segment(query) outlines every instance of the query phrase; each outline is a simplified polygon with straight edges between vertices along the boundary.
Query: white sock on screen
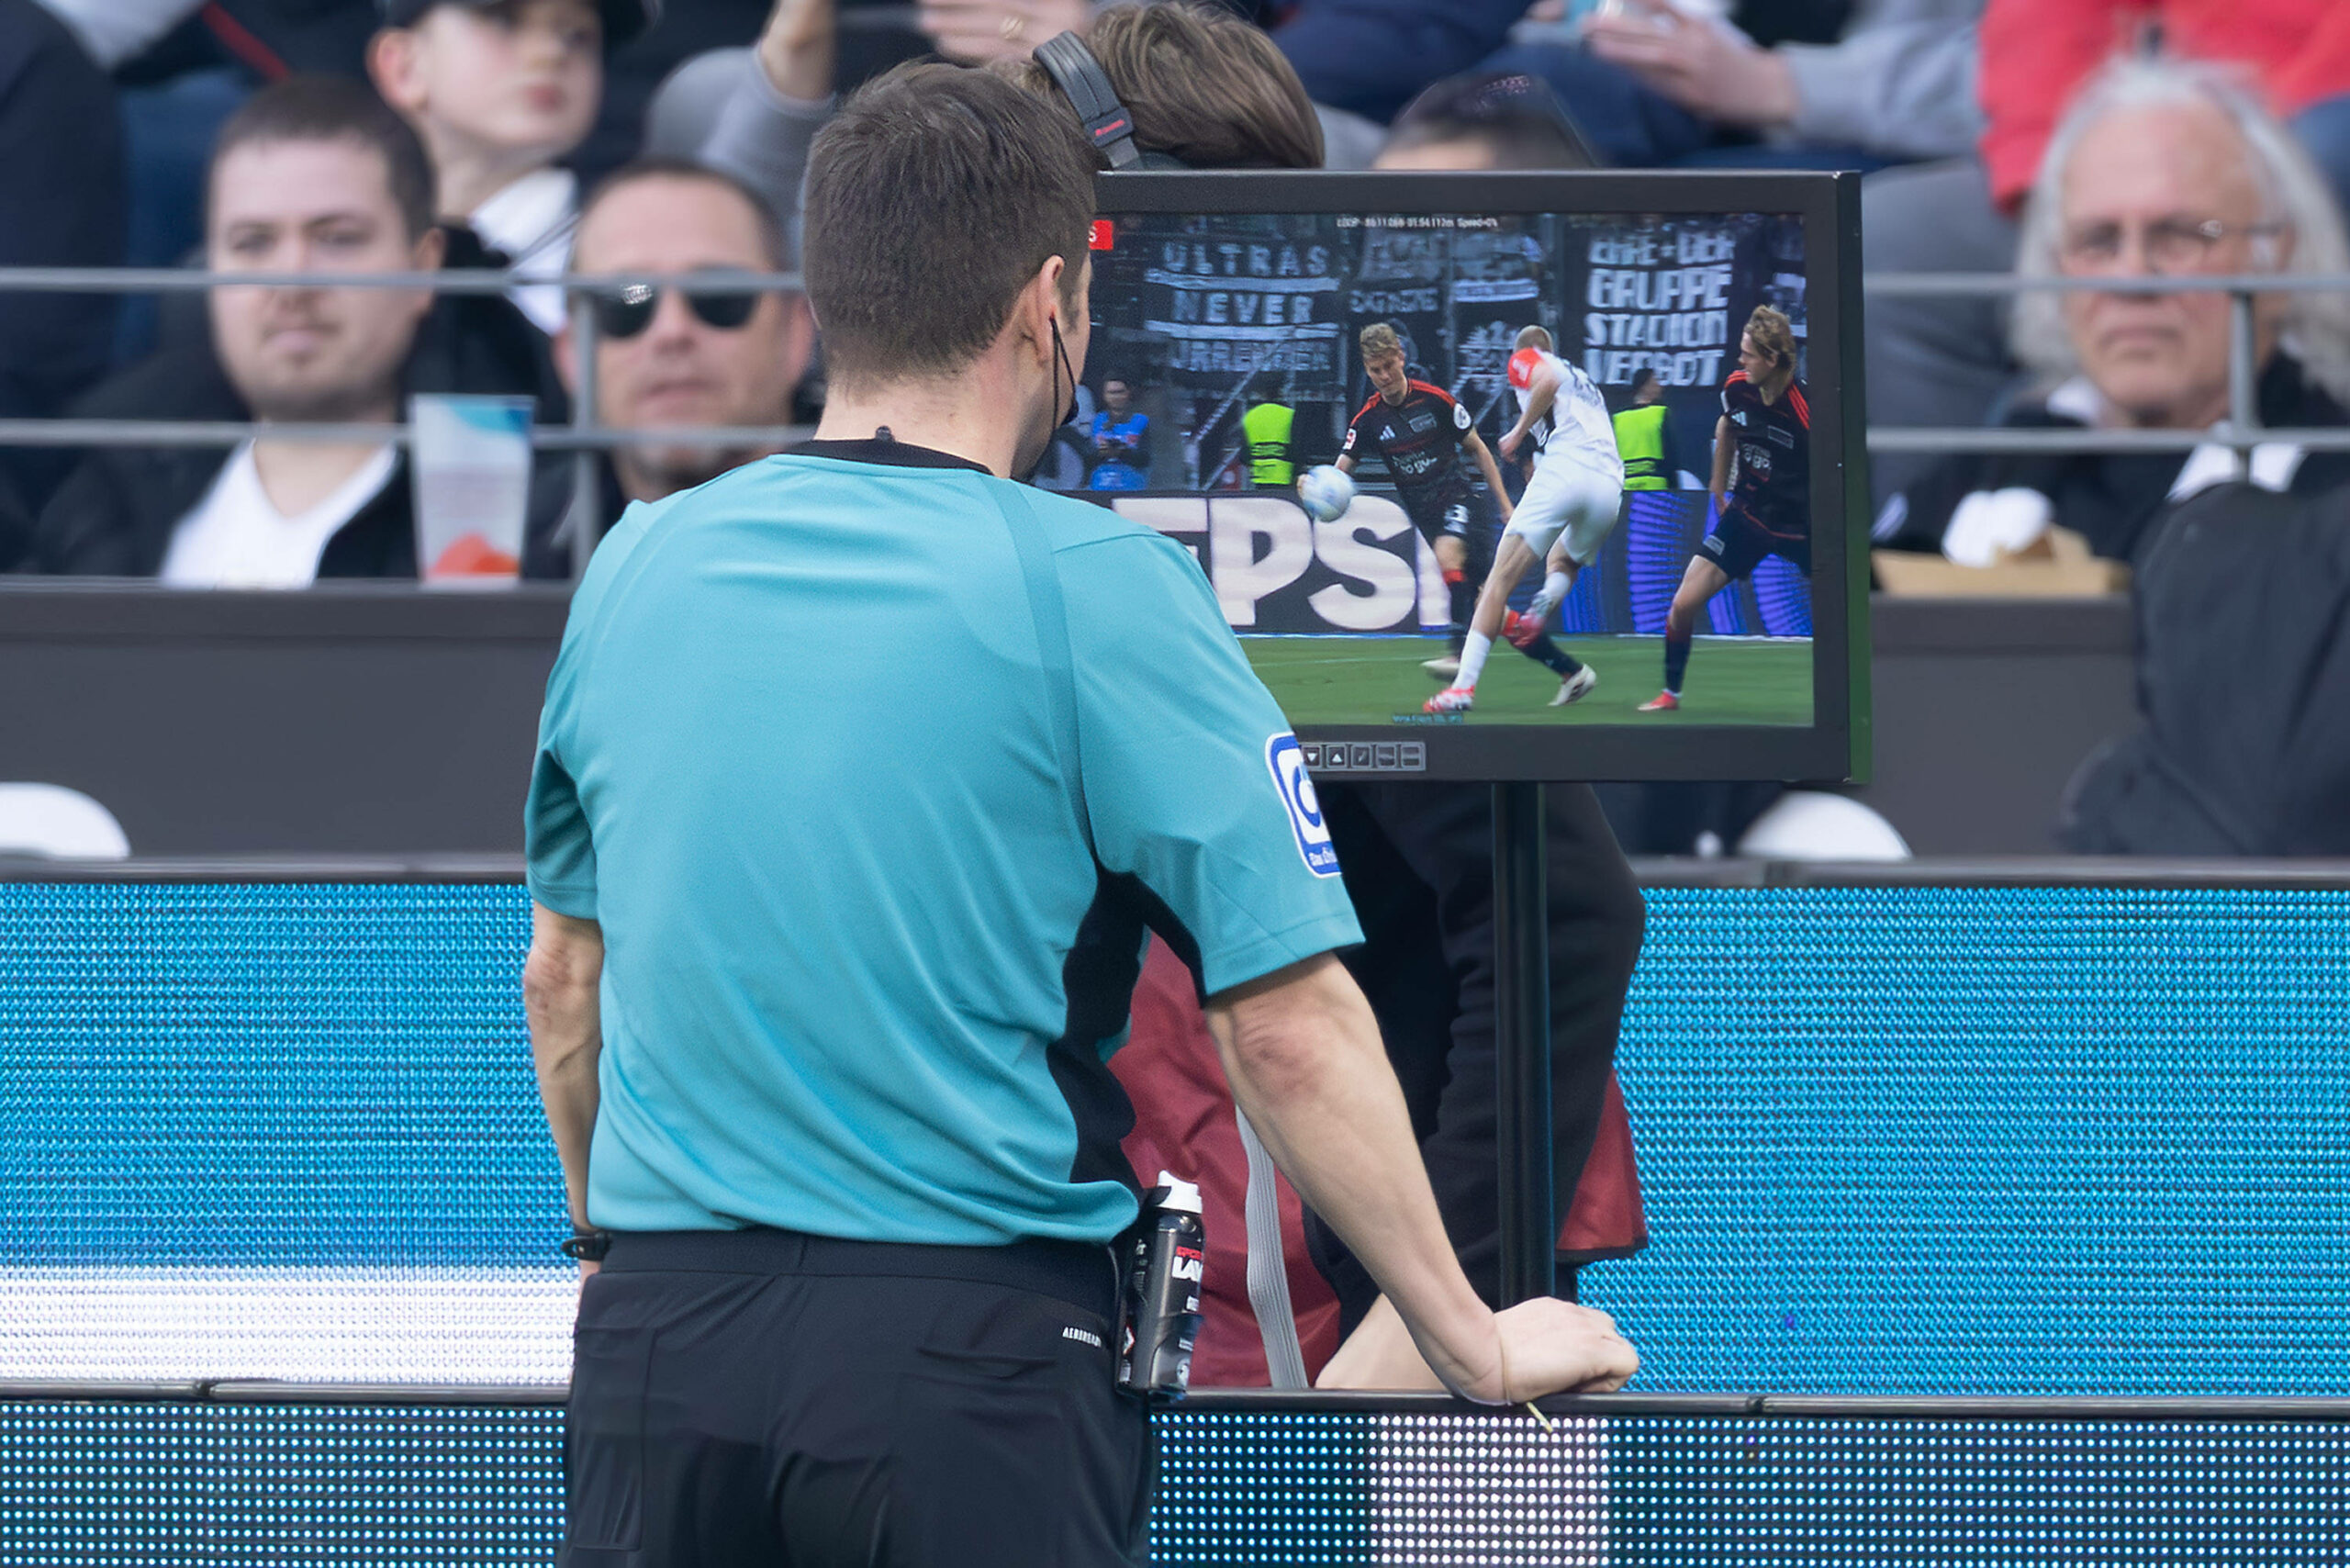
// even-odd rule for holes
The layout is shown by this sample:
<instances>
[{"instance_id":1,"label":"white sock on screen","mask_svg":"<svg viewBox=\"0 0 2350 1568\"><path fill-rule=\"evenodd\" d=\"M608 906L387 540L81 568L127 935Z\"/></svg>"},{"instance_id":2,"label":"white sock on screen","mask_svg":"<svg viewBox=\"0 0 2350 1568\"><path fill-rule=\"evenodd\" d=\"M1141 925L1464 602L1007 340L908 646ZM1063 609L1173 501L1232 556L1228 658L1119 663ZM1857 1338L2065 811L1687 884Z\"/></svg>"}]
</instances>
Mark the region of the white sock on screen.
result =
<instances>
[{"instance_id":1,"label":"white sock on screen","mask_svg":"<svg viewBox=\"0 0 2350 1568\"><path fill-rule=\"evenodd\" d=\"M1476 684L1492 646L1492 638L1472 630L1467 635L1453 685L1456 689L1472 689Z\"/></svg>"},{"instance_id":2,"label":"white sock on screen","mask_svg":"<svg viewBox=\"0 0 2350 1568\"><path fill-rule=\"evenodd\" d=\"M1571 590L1572 579L1565 572L1551 572L1546 577L1540 595L1553 606L1561 602Z\"/></svg>"}]
</instances>

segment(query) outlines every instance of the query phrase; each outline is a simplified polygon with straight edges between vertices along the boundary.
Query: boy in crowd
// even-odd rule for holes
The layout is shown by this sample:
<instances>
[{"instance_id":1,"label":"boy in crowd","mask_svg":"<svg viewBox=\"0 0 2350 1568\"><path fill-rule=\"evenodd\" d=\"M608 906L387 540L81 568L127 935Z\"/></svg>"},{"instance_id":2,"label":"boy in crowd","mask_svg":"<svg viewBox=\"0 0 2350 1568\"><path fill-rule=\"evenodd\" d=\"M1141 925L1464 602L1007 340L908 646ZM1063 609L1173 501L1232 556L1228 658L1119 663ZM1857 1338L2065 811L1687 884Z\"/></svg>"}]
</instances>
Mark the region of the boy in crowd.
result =
<instances>
[{"instance_id":1,"label":"boy in crowd","mask_svg":"<svg viewBox=\"0 0 2350 1568\"><path fill-rule=\"evenodd\" d=\"M369 44L368 67L378 92L414 127L433 162L442 215L463 220L520 274L528 277L558 276L567 266L577 210L577 177L555 164L584 140L594 123L602 95L603 50L630 39L654 19L654 0L377 0L385 26ZM516 302L550 335L564 324L565 308L560 289L540 287L518 291Z\"/></svg>"},{"instance_id":2,"label":"boy in crowd","mask_svg":"<svg viewBox=\"0 0 2350 1568\"><path fill-rule=\"evenodd\" d=\"M369 45L368 68L378 92L416 128L434 162L443 215L467 225L493 254L479 261L453 256L451 264L509 264L523 277L554 277L568 269L581 194L576 175L558 164L589 135L602 98L605 55L658 21L660 0L377 0L385 25ZM742 181L789 224L811 139L832 111L831 84L834 65L834 0L777 0L747 69L727 73L690 145L663 150L688 155ZM515 301L551 336L565 325L567 309L559 288L542 286L518 289Z\"/></svg>"}]
</instances>

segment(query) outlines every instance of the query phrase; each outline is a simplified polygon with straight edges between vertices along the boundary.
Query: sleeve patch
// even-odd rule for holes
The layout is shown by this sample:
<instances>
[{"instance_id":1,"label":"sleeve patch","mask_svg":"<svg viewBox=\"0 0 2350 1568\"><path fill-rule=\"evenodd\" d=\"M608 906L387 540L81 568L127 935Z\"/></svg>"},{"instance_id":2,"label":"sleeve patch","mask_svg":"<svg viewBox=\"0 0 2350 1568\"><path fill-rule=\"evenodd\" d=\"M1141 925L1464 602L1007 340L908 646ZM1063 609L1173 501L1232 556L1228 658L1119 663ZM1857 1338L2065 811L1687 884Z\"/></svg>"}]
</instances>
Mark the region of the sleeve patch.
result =
<instances>
[{"instance_id":1,"label":"sleeve patch","mask_svg":"<svg viewBox=\"0 0 2350 1568\"><path fill-rule=\"evenodd\" d=\"M1291 822L1296 845L1306 868L1316 877L1335 877L1340 874L1338 860L1298 742L1290 732L1270 735L1264 749L1268 767Z\"/></svg>"}]
</instances>

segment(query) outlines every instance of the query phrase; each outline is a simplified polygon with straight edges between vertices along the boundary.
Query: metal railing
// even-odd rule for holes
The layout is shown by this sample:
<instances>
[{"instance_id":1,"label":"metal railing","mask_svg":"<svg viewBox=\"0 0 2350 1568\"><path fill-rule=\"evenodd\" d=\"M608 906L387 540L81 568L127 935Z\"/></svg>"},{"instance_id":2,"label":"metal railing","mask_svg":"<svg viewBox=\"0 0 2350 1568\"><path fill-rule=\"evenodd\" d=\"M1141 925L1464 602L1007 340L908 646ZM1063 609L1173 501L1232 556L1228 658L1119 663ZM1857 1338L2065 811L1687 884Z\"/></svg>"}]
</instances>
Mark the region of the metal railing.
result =
<instances>
[{"instance_id":1,"label":"metal railing","mask_svg":"<svg viewBox=\"0 0 2350 1568\"><path fill-rule=\"evenodd\" d=\"M2350 1424L2350 1396L2177 1396L1831 1395L1730 1392L1654 1393L1550 1395L1535 1402L1547 1414L1566 1417L1767 1418L1805 1421L2219 1423L2279 1422L2332 1426ZM0 1380L0 1405L90 1404L523 1408L561 1406L569 1394L565 1383L447 1384L292 1382L255 1377L162 1382L83 1380ZM1186 1411L1344 1414L1469 1414L1512 1421L1525 1406L1481 1406L1445 1393L1199 1387L1175 1407Z\"/></svg>"},{"instance_id":2,"label":"metal railing","mask_svg":"<svg viewBox=\"0 0 2350 1568\"><path fill-rule=\"evenodd\" d=\"M499 295L523 287L560 287L569 296L578 375L569 423L532 429L535 447L576 453L575 546L601 532L596 454L632 444L768 447L807 438L808 426L733 426L630 430L601 425L594 417L598 324L590 301L595 294L633 285L684 285L712 291L797 292L803 286L799 274L714 269L689 274L573 274L536 278L488 268L372 274L331 272L211 272L185 268L0 267L0 292L132 294L203 292L214 286L427 289L451 294ZM2252 274L2074 277L1964 273L1865 274L1863 292L1880 297L2004 297L2036 292L2226 293L2230 302L2230 401L2228 418L2210 428L2019 429L1991 427L1886 426L1868 429L1867 446L1872 453L1942 454L2184 453L2213 443L2244 454L2265 442L2287 442L2312 451L2350 451L2350 427L2263 427L2258 409L2254 300L2261 293L2350 293L2350 274L2299 275ZM266 430L274 439L336 442L410 441L407 426L150 420L0 419L0 446L231 446Z\"/></svg>"},{"instance_id":3,"label":"metal railing","mask_svg":"<svg viewBox=\"0 0 2350 1568\"><path fill-rule=\"evenodd\" d=\"M467 269L380 273L254 271L225 274L197 269L0 267L0 291L122 294L206 292L215 286L414 289L464 295L499 296L521 287L562 287L570 302L570 328L576 349L577 374L568 425L531 427L533 447L576 454L572 503L566 518L574 577L581 574L603 523L597 454L635 444L767 447L804 439L812 432L805 426L676 427L655 431L603 426L594 417L599 328L592 304L594 295L633 286L687 285L709 292L798 292L802 286L800 274L711 268L686 274L623 273L526 277L504 270ZM405 448L413 439L408 425L159 420L0 419L0 447L115 446L231 447L267 430L272 438L324 443L388 442Z\"/></svg>"}]
</instances>

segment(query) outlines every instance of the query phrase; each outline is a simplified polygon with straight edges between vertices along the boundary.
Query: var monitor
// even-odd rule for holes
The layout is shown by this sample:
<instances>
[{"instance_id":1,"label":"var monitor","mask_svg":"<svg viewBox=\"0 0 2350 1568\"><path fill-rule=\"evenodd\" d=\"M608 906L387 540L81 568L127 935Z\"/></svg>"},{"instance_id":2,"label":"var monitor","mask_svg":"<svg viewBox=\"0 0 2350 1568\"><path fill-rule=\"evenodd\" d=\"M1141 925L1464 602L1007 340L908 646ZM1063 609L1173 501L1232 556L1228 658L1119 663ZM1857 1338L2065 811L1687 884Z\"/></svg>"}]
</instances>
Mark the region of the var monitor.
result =
<instances>
[{"instance_id":1,"label":"var monitor","mask_svg":"<svg viewBox=\"0 0 2350 1568\"><path fill-rule=\"evenodd\" d=\"M1318 776L1469 779L1848 779L1866 767L1865 531L1860 433L1857 180L1827 174L1152 173L1102 176L1091 244L1091 337L1077 415L1058 432L1036 482L1082 494L1169 535L1192 552Z\"/></svg>"}]
</instances>

